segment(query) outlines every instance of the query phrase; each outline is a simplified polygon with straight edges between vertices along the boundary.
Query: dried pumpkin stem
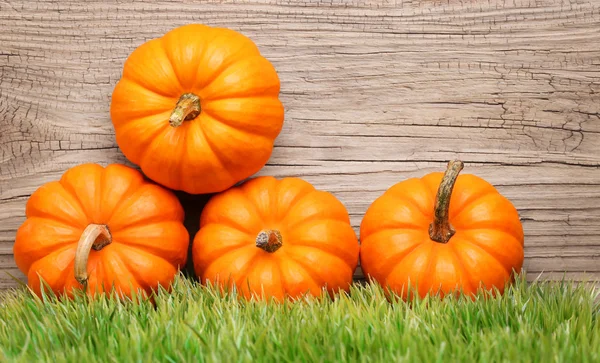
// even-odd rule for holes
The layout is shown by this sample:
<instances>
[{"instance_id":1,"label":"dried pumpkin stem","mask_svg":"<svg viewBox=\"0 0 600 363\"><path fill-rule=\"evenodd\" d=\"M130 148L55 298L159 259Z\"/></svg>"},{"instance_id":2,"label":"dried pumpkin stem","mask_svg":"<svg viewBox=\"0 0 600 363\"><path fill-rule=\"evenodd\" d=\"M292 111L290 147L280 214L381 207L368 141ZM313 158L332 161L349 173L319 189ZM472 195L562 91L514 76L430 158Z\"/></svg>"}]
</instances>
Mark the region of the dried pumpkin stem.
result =
<instances>
[{"instance_id":1,"label":"dried pumpkin stem","mask_svg":"<svg viewBox=\"0 0 600 363\"><path fill-rule=\"evenodd\" d=\"M75 272L74 271L75 278L78 282L85 285L88 279L87 268L87 263L91 249L98 251L113 241L109 230L106 225L94 224L89 224L83 232L79 240L75 256L74 268Z\"/></svg>"},{"instance_id":2,"label":"dried pumpkin stem","mask_svg":"<svg viewBox=\"0 0 600 363\"><path fill-rule=\"evenodd\" d=\"M200 98L196 95L192 93L184 93L179 99L176 105L169 118L169 122L172 127L178 127L185 121L191 120L195 118L199 115L201 111Z\"/></svg>"},{"instance_id":3,"label":"dried pumpkin stem","mask_svg":"<svg viewBox=\"0 0 600 363\"><path fill-rule=\"evenodd\" d=\"M450 223L449 220L449 209L452 192L454 186L457 178L464 165L462 161L458 160L453 160L448 163L447 169L443 177L438 190L435 203L434 219L429 228L429 232L430 238L434 241L442 243L447 243L456 231Z\"/></svg>"},{"instance_id":4,"label":"dried pumpkin stem","mask_svg":"<svg viewBox=\"0 0 600 363\"><path fill-rule=\"evenodd\" d=\"M281 233L277 230L263 230L256 236L256 246L262 249L267 252L272 253L279 249L282 245L282 238Z\"/></svg>"}]
</instances>

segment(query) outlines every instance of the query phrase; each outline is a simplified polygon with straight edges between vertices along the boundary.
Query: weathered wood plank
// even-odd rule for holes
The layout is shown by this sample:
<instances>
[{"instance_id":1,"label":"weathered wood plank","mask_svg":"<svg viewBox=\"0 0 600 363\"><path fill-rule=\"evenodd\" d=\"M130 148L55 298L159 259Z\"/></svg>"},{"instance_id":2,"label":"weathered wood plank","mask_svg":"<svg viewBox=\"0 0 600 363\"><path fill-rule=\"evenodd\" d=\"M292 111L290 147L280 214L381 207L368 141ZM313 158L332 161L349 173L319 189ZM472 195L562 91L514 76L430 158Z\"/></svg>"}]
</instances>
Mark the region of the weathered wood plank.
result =
<instances>
[{"instance_id":1,"label":"weathered wood plank","mask_svg":"<svg viewBox=\"0 0 600 363\"><path fill-rule=\"evenodd\" d=\"M395 182L442 169L449 158L459 157L468 164L465 172L478 174L497 186L518 207L526 233L526 266L532 280L542 271L547 278L583 279L583 275L600 278L600 48L600 3L574 0L461 2L457 1L263 1L211 3L164 2L36 1L0 0L0 270L16 271L11 255L15 232L24 219L24 205L29 195L41 184L58 178L67 168L82 162L126 162L115 142L108 112L111 93L126 57L136 46L177 26L197 22L233 28L251 37L280 73L286 122L270 161L260 175L299 176L336 195L346 204L357 232L363 213L372 201ZM182 196L192 236L197 229L197 218L206 197ZM11 279L1 274L0 287L15 286Z\"/></svg>"}]
</instances>

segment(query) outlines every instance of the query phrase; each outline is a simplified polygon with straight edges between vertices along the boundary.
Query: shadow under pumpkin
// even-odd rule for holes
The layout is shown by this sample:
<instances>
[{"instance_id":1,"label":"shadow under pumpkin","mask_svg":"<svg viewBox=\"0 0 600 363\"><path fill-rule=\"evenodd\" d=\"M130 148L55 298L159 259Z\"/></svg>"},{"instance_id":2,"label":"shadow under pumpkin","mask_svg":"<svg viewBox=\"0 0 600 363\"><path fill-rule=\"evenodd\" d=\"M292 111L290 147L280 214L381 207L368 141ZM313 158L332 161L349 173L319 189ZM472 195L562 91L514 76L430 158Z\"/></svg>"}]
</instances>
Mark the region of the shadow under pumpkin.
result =
<instances>
[{"instance_id":1,"label":"shadow under pumpkin","mask_svg":"<svg viewBox=\"0 0 600 363\"><path fill-rule=\"evenodd\" d=\"M213 194L192 195L181 191L173 191L179 200L185 212L184 226L188 231L190 240L188 250L188 257L186 266L181 268L184 276L199 279L195 274L193 266L192 253L193 240L196 234L199 230L200 218L202 212L205 206L213 195Z\"/></svg>"}]
</instances>

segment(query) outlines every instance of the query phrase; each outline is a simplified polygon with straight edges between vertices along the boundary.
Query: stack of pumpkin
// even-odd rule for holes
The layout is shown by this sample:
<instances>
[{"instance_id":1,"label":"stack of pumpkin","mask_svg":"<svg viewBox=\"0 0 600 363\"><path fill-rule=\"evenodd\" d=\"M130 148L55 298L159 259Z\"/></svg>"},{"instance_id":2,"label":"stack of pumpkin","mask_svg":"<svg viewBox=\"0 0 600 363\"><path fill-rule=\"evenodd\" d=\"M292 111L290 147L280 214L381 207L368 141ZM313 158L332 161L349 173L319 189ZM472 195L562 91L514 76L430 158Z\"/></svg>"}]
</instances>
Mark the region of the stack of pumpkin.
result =
<instances>
[{"instance_id":1,"label":"stack of pumpkin","mask_svg":"<svg viewBox=\"0 0 600 363\"><path fill-rule=\"evenodd\" d=\"M122 77L113 92L110 111L118 145L129 160L140 167L143 173L123 165L83 164L67 170L60 180L43 185L31 195L26 207L27 218L17 233L14 249L16 264L28 277L28 285L39 295L46 286L58 295L72 296L74 289L84 289L91 295L115 289L120 295L129 296L135 291L150 295L159 285L168 288L188 257L189 234L183 224L184 212L179 201L169 189L195 194L216 193L205 206L192 247L193 268L202 282L235 289L246 297L285 299L348 290L359 260L365 275L404 297L411 286L422 296L430 292L448 293L459 289L472 295L479 287L502 290L523 263L523 232L516 209L488 183L474 175L458 175L464 165L459 161L450 162L446 174L435 173L397 183L371 204L361 224L359 245L344 205L330 193L316 190L311 184L298 178L251 177L266 164L283 123L284 113L279 97L280 85L276 71L251 40L232 30L188 24L140 46L126 60Z\"/></svg>"}]
</instances>

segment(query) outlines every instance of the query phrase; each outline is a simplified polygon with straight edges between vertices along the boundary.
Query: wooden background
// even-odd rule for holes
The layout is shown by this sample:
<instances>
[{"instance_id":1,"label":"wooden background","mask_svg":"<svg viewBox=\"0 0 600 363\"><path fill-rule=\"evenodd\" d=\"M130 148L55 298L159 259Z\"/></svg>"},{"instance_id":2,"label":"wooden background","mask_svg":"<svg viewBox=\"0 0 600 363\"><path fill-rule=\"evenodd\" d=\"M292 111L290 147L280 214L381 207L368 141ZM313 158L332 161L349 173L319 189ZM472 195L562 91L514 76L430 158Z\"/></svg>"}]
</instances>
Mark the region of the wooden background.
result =
<instances>
[{"instance_id":1,"label":"wooden background","mask_svg":"<svg viewBox=\"0 0 600 363\"><path fill-rule=\"evenodd\" d=\"M448 159L459 157L466 162L465 173L475 173L491 182L516 205L522 218L526 236L525 267L531 280L544 270L543 278L600 278L600 1L508 0L383 1L291 0L212 2L190 1L12 1L0 0L0 270L22 277L13 263L12 248L16 229L24 220L24 207L29 195L43 183L57 179L68 168L82 162L127 162L116 145L109 114L111 92L120 75L124 60L137 46L177 26L195 22L235 29L252 38L278 71L282 82L281 98L286 108L284 127L268 166L260 172L277 176L299 176L333 193L346 204L356 227L369 204L387 188L404 179L443 169ZM198 215L206 198L180 195L188 214L187 224L192 235L198 230ZM0 287L16 285L6 274L0 272Z\"/></svg>"}]
</instances>

